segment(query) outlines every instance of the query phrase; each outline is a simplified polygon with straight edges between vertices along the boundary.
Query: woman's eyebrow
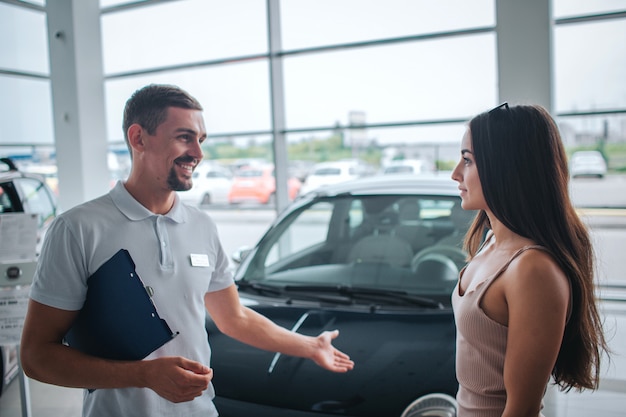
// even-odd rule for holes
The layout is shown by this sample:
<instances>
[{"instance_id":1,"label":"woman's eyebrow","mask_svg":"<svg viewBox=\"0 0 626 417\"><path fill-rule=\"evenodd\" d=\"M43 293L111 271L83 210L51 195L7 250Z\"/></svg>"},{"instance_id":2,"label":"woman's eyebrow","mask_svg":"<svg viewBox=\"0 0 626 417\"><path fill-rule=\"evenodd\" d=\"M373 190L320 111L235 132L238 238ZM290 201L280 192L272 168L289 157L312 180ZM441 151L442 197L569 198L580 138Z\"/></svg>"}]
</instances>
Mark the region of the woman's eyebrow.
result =
<instances>
[{"instance_id":1,"label":"woman's eyebrow","mask_svg":"<svg viewBox=\"0 0 626 417\"><path fill-rule=\"evenodd\" d=\"M462 153L460 154L469 153L473 155L473 152L471 150L467 149L462 149L461 152Z\"/></svg>"}]
</instances>

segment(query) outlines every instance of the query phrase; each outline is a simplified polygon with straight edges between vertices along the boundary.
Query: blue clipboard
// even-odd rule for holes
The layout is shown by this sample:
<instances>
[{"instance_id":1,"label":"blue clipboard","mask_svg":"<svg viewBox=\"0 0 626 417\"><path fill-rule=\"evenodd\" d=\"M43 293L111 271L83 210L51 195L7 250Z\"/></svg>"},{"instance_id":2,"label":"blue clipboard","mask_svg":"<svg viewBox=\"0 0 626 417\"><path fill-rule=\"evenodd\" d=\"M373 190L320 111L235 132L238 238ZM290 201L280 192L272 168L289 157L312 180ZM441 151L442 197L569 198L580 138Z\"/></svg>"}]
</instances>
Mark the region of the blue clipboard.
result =
<instances>
[{"instance_id":1,"label":"blue clipboard","mask_svg":"<svg viewBox=\"0 0 626 417\"><path fill-rule=\"evenodd\" d=\"M160 317L145 287L135 269L135 264L127 250L121 249L98 269L87 281L88 288L85 302L76 319L64 339L68 345L90 355L106 359L123 360L140 360L175 337L177 333L173 333L165 320Z\"/></svg>"}]
</instances>

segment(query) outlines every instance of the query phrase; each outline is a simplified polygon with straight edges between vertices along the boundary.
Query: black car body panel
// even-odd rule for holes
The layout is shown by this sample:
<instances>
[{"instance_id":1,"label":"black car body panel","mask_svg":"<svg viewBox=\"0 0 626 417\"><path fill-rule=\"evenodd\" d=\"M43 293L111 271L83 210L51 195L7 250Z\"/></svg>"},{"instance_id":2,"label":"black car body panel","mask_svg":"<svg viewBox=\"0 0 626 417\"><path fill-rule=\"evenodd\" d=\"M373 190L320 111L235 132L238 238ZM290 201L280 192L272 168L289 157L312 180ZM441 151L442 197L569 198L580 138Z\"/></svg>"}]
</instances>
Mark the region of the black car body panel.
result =
<instances>
[{"instance_id":1,"label":"black car body panel","mask_svg":"<svg viewBox=\"0 0 626 417\"><path fill-rule=\"evenodd\" d=\"M271 300L265 300L254 309L290 330L302 317L306 317L297 332L314 336L326 330L340 329L340 337L334 342L337 348L350 354L356 365L354 370L345 374L333 374L320 368L311 361L257 350L224 336L209 322L208 329L213 352L212 365L215 372L215 386L219 397L284 409L315 412L325 412L333 415L364 416L398 415L416 398L431 392L443 392L453 396L457 389L454 373L454 343L455 331L453 318L450 309L434 311L427 309L391 311L365 309L357 311L289 306L265 306Z\"/></svg>"}]
</instances>

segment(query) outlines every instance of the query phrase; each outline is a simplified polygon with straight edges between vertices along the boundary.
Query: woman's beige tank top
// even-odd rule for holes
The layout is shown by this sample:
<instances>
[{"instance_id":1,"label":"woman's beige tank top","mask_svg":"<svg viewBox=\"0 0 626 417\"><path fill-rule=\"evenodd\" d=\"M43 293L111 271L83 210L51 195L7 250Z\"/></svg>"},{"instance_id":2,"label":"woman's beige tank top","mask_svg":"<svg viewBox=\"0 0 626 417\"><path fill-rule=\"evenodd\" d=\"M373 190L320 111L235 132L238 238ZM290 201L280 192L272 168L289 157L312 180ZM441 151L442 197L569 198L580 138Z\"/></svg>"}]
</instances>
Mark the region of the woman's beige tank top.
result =
<instances>
[{"instance_id":1,"label":"woman's beige tank top","mask_svg":"<svg viewBox=\"0 0 626 417\"><path fill-rule=\"evenodd\" d=\"M507 341L507 327L489 318L481 308L480 303L486 290L508 267L513 260L526 250L533 249L548 250L542 246L534 245L521 248L494 274L481 281L474 280L461 296L459 287L465 268L461 271L459 280L452 296L452 303L457 329L456 352L456 371L459 387L457 395L458 408L458 417L501 417L506 403L506 394L503 377L504 363Z\"/></svg>"}]
</instances>

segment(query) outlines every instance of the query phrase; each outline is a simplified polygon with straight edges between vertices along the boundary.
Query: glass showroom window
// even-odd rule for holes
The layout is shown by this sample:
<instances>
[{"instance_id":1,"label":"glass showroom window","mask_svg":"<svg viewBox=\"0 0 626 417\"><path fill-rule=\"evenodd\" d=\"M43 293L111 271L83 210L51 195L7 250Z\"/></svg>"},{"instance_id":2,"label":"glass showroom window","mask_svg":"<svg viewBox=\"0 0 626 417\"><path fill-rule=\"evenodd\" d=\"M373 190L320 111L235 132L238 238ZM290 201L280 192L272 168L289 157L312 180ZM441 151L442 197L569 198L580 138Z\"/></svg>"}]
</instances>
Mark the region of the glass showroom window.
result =
<instances>
[{"instance_id":1,"label":"glass showroom window","mask_svg":"<svg viewBox=\"0 0 626 417\"><path fill-rule=\"evenodd\" d=\"M45 13L37 11L0 3L0 35L3 41L0 51L0 68L26 72L41 75L49 75L49 65Z\"/></svg>"},{"instance_id":2,"label":"glass showroom window","mask_svg":"<svg viewBox=\"0 0 626 417\"><path fill-rule=\"evenodd\" d=\"M568 2L561 0L555 0L554 7L555 26L554 33L554 70L555 112L569 156L578 151L599 151L606 161L599 167L589 163L575 165L570 158L570 169L573 179L570 187L574 201L579 207L624 207L625 201L622 194L614 191L622 188L623 174L626 170L626 82L624 78L626 71L626 55L620 52L626 42L626 1ZM607 170L606 175L598 173Z\"/></svg>"},{"instance_id":3,"label":"glass showroom window","mask_svg":"<svg viewBox=\"0 0 626 417\"><path fill-rule=\"evenodd\" d=\"M214 0L186 0L184 1L168 2L116 12L106 13L102 15L102 22L104 69L107 75L154 68L172 66L267 53L266 15L265 2L256 0L240 0L233 2Z\"/></svg>"},{"instance_id":4,"label":"glass showroom window","mask_svg":"<svg viewBox=\"0 0 626 417\"><path fill-rule=\"evenodd\" d=\"M121 119L125 101L136 89L150 83L160 83L175 84L187 90L199 100L205 110L204 115L208 130L211 135L217 135L228 132L252 132L270 129L270 121L268 72L266 60L234 63L225 65L194 68L128 77L111 79L105 83L107 101L106 105L109 140L113 142L123 141L123 133L121 129Z\"/></svg>"},{"instance_id":5,"label":"glass showroom window","mask_svg":"<svg viewBox=\"0 0 626 417\"><path fill-rule=\"evenodd\" d=\"M8 76L0 75L0 110L0 124L2 128L0 132L0 143L4 146L0 147L0 153L6 145L22 145L27 147L23 152L30 154L32 145L49 145L54 144L50 86L49 80L43 79L31 79L18 76Z\"/></svg>"},{"instance_id":6,"label":"glass showroom window","mask_svg":"<svg viewBox=\"0 0 626 417\"><path fill-rule=\"evenodd\" d=\"M300 0L298 1L280 1L281 14L283 49L288 50L411 36L442 32L462 30L495 25L494 0L442 0L434 2L407 0L368 1L358 0Z\"/></svg>"},{"instance_id":7,"label":"glass showroom window","mask_svg":"<svg viewBox=\"0 0 626 417\"><path fill-rule=\"evenodd\" d=\"M317 161L322 162L343 159L359 159L373 166L376 172L393 160L402 159L414 159L425 160L439 171L444 171L441 175L448 175L458 161L460 141L466 129L465 122L447 123L427 125L386 127L355 129L348 126L340 126L334 130L304 131L292 133L287 136L290 165L295 172L302 171L307 166L309 173L314 165L303 165L301 161ZM303 175L295 175L303 179Z\"/></svg>"},{"instance_id":8,"label":"glass showroom window","mask_svg":"<svg viewBox=\"0 0 626 417\"><path fill-rule=\"evenodd\" d=\"M0 127L0 156L30 156L33 151L33 145L52 145L54 141L49 77L49 66L45 17L43 12L0 3L0 37L4 40L0 52L0 105ZM37 155L43 159L47 155Z\"/></svg>"},{"instance_id":9,"label":"glass showroom window","mask_svg":"<svg viewBox=\"0 0 626 417\"><path fill-rule=\"evenodd\" d=\"M439 119L455 117L466 118L483 108L489 108L497 99L495 41L493 33L469 36L385 45L287 57L284 64L287 128L291 129L316 126L332 126L337 122L347 126L350 113L354 111L364 112L365 124Z\"/></svg>"},{"instance_id":10,"label":"glass showroom window","mask_svg":"<svg viewBox=\"0 0 626 417\"><path fill-rule=\"evenodd\" d=\"M617 52L623 50L626 39L626 18L605 20L562 25L556 26L554 36L555 96L556 112L580 112L597 110L626 108L626 54Z\"/></svg>"},{"instance_id":11,"label":"glass showroom window","mask_svg":"<svg viewBox=\"0 0 626 417\"><path fill-rule=\"evenodd\" d=\"M553 14L555 18L561 18L591 14L609 13L622 11L626 9L626 0L596 0L592 1L578 0L552 0Z\"/></svg>"}]
</instances>

